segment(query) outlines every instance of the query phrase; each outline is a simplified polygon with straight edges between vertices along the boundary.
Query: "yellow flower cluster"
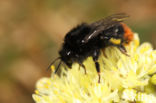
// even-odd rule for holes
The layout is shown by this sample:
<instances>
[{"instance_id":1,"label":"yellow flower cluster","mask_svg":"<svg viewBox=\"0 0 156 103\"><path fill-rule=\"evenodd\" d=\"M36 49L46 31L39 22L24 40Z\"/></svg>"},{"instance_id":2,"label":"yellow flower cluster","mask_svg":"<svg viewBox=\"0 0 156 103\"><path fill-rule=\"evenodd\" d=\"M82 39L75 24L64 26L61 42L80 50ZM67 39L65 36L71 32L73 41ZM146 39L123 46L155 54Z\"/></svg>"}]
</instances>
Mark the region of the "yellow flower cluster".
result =
<instances>
[{"instance_id":1,"label":"yellow flower cluster","mask_svg":"<svg viewBox=\"0 0 156 103\"><path fill-rule=\"evenodd\" d=\"M152 49L151 45L148 43L144 43L139 46L139 39L137 34L135 34L135 38L126 48L130 57L123 54L115 47L109 47L105 49L106 56L101 55L99 59L101 71L101 81L102 82L98 83L98 76L95 67L94 62L90 56L84 63L87 70L87 74L85 75L83 68L79 69L79 65L75 63L72 65L72 69L68 69L67 72L62 66L62 71L60 76L56 75L53 72L51 77L47 78L43 78L38 81L36 87L35 94L33 94L33 98L36 103L156 103L156 74L155 76L156 70L156 51Z\"/></svg>"}]
</instances>

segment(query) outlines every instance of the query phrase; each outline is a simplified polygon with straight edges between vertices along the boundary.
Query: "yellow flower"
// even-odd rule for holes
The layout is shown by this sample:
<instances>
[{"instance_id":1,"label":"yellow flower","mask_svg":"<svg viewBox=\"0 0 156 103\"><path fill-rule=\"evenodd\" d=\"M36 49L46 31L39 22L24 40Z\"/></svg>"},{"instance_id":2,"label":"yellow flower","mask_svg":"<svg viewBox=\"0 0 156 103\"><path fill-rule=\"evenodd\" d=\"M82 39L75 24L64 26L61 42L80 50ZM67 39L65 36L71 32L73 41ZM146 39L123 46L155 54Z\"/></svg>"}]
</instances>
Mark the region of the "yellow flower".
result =
<instances>
[{"instance_id":1,"label":"yellow flower","mask_svg":"<svg viewBox=\"0 0 156 103\"><path fill-rule=\"evenodd\" d=\"M156 72L156 51L152 49L151 45L148 43L144 43L139 46L139 39L137 34L135 34L135 38L126 48L130 56L126 56L119 51L116 47L109 47L105 49L105 54L108 56L106 57L101 54L99 59L101 71L101 81L102 82L98 83L98 76L95 67L94 62L90 56L84 63L87 70L87 74L85 75L83 68L79 69L79 65L75 63L72 65L72 69L68 69L67 71L62 67L62 71L60 77L53 73L51 77L46 77L41 79L37 82L36 87L35 94L33 94L33 98L36 103L133 103L137 102L142 103L156 103L156 87L155 89L156 81L156 75L154 75Z\"/></svg>"}]
</instances>

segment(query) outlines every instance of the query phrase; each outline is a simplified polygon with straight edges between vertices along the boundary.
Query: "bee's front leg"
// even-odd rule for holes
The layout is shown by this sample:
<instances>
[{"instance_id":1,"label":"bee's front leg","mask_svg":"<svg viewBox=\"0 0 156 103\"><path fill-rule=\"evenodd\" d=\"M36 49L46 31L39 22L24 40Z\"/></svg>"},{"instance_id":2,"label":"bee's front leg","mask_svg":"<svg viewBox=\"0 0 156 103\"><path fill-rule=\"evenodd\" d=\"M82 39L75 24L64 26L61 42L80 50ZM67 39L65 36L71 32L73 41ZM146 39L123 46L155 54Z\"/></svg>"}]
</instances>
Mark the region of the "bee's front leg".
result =
<instances>
[{"instance_id":1,"label":"bee's front leg","mask_svg":"<svg viewBox=\"0 0 156 103\"><path fill-rule=\"evenodd\" d=\"M98 60L100 52L99 50L95 50L93 54L93 59L95 63L96 69L97 72L99 77L98 82L99 84L100 82L101 77L100 74L100 66Z\"/></svg>"}]
</instances>

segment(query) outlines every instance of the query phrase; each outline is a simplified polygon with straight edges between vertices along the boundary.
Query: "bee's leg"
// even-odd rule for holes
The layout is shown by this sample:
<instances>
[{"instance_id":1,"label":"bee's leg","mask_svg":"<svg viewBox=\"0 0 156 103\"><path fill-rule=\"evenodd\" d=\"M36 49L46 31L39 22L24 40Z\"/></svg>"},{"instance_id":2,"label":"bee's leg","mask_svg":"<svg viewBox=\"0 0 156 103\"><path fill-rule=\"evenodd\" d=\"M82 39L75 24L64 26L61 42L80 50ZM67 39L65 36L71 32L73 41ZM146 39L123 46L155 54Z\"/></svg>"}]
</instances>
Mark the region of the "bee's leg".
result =
<instances>
[{"instance_id":1,"label":"bee's leg","mask_svg":"<svg viewBox=\"0 0 156 103\"><path fill-rule=\"evenodd\" d=\"M98 50L94 51L93 55L93 59L95 63L96 69L97 72L99 77L98 82L99 84L100 82L101 77L100 74L100 66L98 60L98 59L100 52L101 51Z\"/></svg>"},{"instance_id":2,"label":"bee's leg","mask_svg":"<svg viewBox=\"0 0 156 103\"><path fill-rule=\"evenodd\" d=\"M126 48L122 45L119 45L118 48L124 55L129 56L127 53L127 52Z\"/></svg>"},{"instance_id":3,"label":"bee's leg","mask_svg":"<svg viewBox=\"0 0 156 103\"><path fill-rule=\"evenodd\" d=\"M80 64L79 69L80 71L80 66L83 67L85 74L87 74L85 65L83 63L79 62L79 66Z\"/></svg>"},{"instance_id":4,"label":"bee's leg","mask_svg":"<svg viewBox=\"0 0 156 103\"><path fill-rule=\"evenodd\" d=\"M105 52L105 48L103 49L102 50L104 57L108 58L107 57L107 56Z\"/></svg>"}]
</instances>

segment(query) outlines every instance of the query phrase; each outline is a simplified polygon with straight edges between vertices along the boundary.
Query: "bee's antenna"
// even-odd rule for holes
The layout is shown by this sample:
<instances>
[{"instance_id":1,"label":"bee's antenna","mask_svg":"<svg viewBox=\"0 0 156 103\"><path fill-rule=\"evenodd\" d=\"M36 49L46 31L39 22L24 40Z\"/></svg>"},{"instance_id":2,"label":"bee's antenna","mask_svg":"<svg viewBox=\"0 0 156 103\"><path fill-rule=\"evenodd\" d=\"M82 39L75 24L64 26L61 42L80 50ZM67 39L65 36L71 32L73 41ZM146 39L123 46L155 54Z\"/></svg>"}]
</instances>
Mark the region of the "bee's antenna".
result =
<instances>
[{"instance_id":1,"label":"bee's antenna","mask_svg":"<svg viewBox=\"0 0 156 103\"><path fill-rule=\"evenodd\" d=\"M60 65L61 65L62 61L60 61L54 73L56 74L59 69Z\"/></svg>"},{"instance_id":2,"label":"bee's antenna","mask_svg":"<svg viewBox=\"0 0 156 103\"><path fill-rule=\"evenodd\" d=\"M47 69L47 72L50 68L52 64L53 65L56 61L60 59L60 57L58 57L51 63L50 64Z\"/></svg>"}]
</instances>

